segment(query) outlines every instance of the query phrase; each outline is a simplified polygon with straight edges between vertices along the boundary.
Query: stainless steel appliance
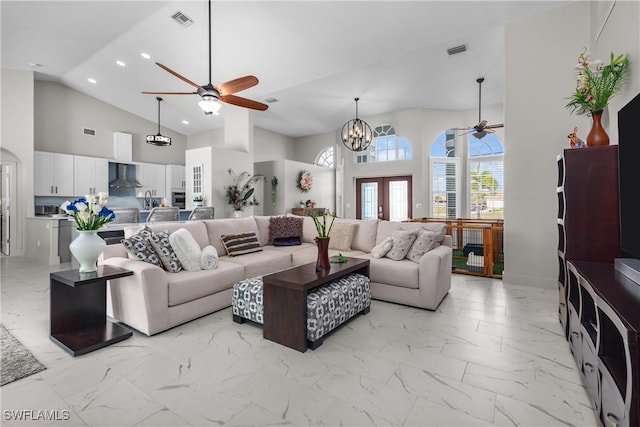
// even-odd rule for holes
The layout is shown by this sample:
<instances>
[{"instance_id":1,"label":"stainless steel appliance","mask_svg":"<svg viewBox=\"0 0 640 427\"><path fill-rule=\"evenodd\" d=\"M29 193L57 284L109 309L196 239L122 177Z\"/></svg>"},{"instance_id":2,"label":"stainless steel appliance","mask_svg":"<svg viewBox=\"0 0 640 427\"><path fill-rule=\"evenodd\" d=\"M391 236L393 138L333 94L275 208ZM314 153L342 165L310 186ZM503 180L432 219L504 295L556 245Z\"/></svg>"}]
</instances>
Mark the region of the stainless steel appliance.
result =
<instances>
[{"instance_id":1,"label":"stainless steel appliance","mask_svg":"<svg viewBox=\"0 0 640 427\"><path fill-rule=\"evenodd\" d=\"M38 205L40 206L35 206L35 215L38 216L48 216L58 214L59 207L56 205Z\"/></svg>"},{"instance_id":2,"label":"stainless steel appliance","mask_svg":"<svg viewBox=\"0 0 640 427\"><path fill-rule=\"evenodd\" d=\"M172 192L172 197L171 204L173 207L177 207L181 209L185 209L186 205L185 192Z\"/></svg>"}]
</instances>

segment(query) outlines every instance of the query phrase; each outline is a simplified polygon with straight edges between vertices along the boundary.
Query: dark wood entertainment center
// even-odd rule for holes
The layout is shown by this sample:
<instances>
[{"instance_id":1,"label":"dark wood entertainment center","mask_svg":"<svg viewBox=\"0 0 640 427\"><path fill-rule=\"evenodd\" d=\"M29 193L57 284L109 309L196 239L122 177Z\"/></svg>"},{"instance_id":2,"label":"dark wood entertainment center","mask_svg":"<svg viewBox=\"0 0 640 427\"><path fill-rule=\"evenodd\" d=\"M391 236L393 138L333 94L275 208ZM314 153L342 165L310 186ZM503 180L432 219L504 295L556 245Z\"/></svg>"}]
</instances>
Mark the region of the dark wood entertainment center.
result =
<instances>
[{"instance_id":1,"label":"dark wood entertainment center","mask_svg":"<svg viewBox=\"0 0 640 427\"><path fill-rule=\"evenodd\" d=\"M640 364L640 286L614 271L613 260L620 256L618 173L618 145L577 149L567 149L557 158L558 174L558 205L559 319L600 422L606 426L636 426L640 425L639 384L638 375Z\"/></svg>"}]
</instances>

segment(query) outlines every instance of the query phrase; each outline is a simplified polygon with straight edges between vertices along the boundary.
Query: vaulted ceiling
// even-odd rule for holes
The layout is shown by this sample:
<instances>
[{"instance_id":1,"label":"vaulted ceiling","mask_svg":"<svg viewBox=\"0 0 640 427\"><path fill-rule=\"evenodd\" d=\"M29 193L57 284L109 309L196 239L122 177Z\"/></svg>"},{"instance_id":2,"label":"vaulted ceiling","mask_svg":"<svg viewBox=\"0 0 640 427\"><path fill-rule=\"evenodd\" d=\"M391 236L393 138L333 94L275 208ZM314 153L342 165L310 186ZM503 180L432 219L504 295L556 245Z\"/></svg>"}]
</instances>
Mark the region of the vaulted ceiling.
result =
<instances>
[{"instance_id":1,"label":"vaulted ceiling","mask_svg":"<svg viewBox=\"0 0 640 427\"><path fill-rule=\"evenodd\" d=\"M476 77L486 77L482 87L483 107L502 103L504 80L504 24L509 21L568 3L560 1L212 1L212 81L214 85L251 73L259 78L259 84L236 95L264 102L271 97L277 99L266 112L252 112L254 125L293 137L329 132L337 129L355 114L354 97L360 97L359 114L363 117L412 108L467 110L477 108L478 99ZM157 121L157 102L154 95L142 95L141 91L193 91L192 87L154 64L158 61L198 84L208 83L208 6L206 1L88 1L4 1L0 2L2 68L34 70L37 79L56 81L151 121ZM200 99L198 95L176 96L166 95L162 104L162 125L187 135L222 126L225 108L237 108L224 103L219 116L205 116L197 104ZM181 12L194 22L185 28L171 17L177 12ZM467 52L448 56L446 49L466 44ZM141 52L149 53L150 59L141 58ZM116 65L118 59L127 66Z\"/></svg>"}]
</instances>

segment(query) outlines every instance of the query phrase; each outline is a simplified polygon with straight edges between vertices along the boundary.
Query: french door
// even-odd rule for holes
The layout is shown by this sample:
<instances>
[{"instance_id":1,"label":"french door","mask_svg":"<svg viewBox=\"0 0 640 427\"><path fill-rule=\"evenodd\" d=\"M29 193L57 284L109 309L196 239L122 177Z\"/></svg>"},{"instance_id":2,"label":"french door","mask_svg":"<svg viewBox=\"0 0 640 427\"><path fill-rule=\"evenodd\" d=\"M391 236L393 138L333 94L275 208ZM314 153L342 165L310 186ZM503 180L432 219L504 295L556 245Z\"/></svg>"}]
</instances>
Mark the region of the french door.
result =
<instances>
[{"instance_id":1,"label":"french door","mask_svg":"<svg viewBox=\"0 0 640 427\"><path fill-rule=\"evenodd\" d=\"M391 177L367 178L360 178L356 179L356 219L377 219L395 221L401 221L406 220L412 217L412 176L393 176Z\"/></svg>"}]
</instances>

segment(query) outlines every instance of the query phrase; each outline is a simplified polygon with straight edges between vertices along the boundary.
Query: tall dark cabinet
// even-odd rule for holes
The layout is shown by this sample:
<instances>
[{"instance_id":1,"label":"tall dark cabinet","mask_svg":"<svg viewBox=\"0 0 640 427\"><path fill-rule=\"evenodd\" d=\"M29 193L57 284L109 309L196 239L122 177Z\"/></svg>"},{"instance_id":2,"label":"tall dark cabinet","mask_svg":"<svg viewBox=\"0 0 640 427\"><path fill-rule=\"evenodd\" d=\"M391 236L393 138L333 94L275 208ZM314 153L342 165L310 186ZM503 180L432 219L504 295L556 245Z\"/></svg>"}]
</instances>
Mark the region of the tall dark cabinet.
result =
<instances>
[{"instance_id":1,"label":"tall dark cabinet","mask_svg":"<svg viewBox=\"0 0 640 427\"><path fill-rule=\"evenodd\" d=\"M582 149L567 149L557 158L558 174L557 198L558 202L559 319L600 423L605 426L640 426L638 376L640 365L639 349L640 339L640 287L617 273L613 267L613 260L620 256L618 178L618 145Z\"/></svg>"}]
</instances>

